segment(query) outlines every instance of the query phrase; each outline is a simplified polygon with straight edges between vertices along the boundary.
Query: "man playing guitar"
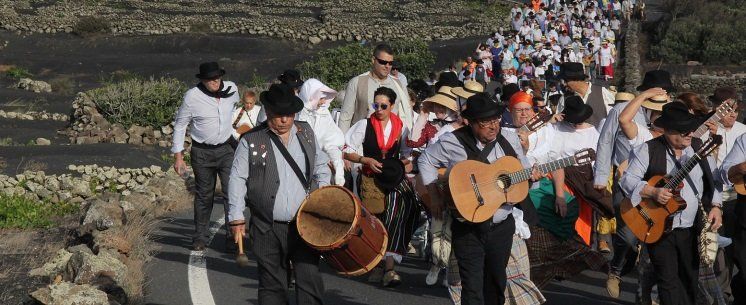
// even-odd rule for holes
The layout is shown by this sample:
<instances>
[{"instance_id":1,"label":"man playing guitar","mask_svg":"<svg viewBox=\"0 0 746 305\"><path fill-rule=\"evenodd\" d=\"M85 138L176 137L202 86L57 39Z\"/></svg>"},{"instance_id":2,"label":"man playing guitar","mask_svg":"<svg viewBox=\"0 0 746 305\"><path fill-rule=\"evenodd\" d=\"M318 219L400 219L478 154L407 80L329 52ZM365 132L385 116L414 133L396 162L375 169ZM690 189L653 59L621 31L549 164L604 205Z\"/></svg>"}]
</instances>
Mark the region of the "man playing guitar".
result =
<instances>
[{"instance_id":1,"label":"man playing guitar","mask_svg":"<svg viewBox=\"0 0 746 305\"><path fill-rule=\"evenodd\" d=\"M698 162L699 166L694 166L677 190L672 191L666 188L648 185L647 180L657 175L667 175L678 170L689 158L695 157L695 152L703 143L698 139L693 139L692 134L703 120L691 114L683 103L675 102L664 105L662 115L652 123L663 129L663 135L655 138L635 148L631 156L628 168L621 179L621 188L636 208L644 200L654 201L662 205L670 204L671 199L686 203L683 208L670 216L670 232L664 234L660 240L647 244L658 286L661 305L683 305L694 304L697 290L699 260L697 256L697 241L699 235L695 225L700 203L708 213L708 221L712 222L712 227L715 231L721 226L722 212L720 208L721 202L721 194L715 187L713 180L714 159L709 157Z\"/></svg>"},{"instance_id":2,"label":"man playing guitar","mask_svg":"<svg viewBox=\"0 0 746 305\"><path fill-rule=\"evenodd\" d=\"M452 247L458 262L462 280L462 304L466 305L501 304L505 303L506 269L512 244L512 238L515 231L515 225L512 215L513 204L505 204L488 220L482 223L471 223L454 220L452 226ZM525 168L531 167L524 154L518 138L514 133L500 130L500 115L504 110L493 102L484 94L477 94L467 99L467 109L461 113L469 124L453 132L444 134L419 157L418 164L423 181L430 194L438 194L436 183L438 168L451 168L458 162L469 159L492 163L502 156L512 156L518 158ZM433 215L442 215L440 211L445 208L444 199L434 195L429 207ZM522 210L533 209L533 205L529 202L521 205ZM533 170L533 179L539 179L538 171Z\"/></svg>"}]
</instances>

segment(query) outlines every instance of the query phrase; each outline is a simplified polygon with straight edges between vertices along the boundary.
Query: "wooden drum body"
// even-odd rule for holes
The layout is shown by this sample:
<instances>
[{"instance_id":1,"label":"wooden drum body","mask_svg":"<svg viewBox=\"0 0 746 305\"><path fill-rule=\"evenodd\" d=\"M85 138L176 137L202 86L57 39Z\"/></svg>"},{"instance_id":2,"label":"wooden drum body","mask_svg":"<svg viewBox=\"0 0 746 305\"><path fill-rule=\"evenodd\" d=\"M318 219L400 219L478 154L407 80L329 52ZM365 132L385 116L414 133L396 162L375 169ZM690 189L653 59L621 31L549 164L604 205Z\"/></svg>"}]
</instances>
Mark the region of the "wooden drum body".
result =
<instances>
[{"instance_id":1,"label":"wooden drum body","mask_svg":"<svg viewBox=\"0 0 746 305\"><path fill-rule=\"evenodd\" d=\"M313 248L321 252L327 263L342 274L355 276L364 274L373 269L380 262L384 255L387 247L388 238L386 230L380 220L366 210L356 196L348 190L339 186L327 186L311 192L301 205L297 217L297 227L299 234L304 241Z\"/></svg>"}]
</instances>

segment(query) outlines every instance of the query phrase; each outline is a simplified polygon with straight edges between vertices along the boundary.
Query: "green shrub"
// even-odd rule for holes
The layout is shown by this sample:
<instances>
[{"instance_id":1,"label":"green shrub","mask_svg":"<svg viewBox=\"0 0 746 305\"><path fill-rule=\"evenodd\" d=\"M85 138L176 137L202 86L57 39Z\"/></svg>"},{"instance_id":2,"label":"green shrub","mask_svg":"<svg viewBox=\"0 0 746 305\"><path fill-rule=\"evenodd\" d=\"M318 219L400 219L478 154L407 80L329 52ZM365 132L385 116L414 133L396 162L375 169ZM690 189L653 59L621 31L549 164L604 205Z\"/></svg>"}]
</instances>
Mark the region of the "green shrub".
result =
<instances>
[{"instance_id":1,"label":"green shrub","mask_svg":"<svg viewBox=\"0 0 746 305\"><path fill-rule=\"evenodd\" d=\"M0 228L31 228L50 227L54 223L52 218L72 213L78 210L78 206L67 203L62 203L54 204L46 202L41 202L21 196L9 196L4 194L0 194Z\"/></svg>"},{"instance_id":2,"label":"green shrub","mask_svg":"<svg viewBox=\"0 0 746 305\"><path fill-rule=\"evenodd\" d=\"M298 67L304 78L317 78L330 87L341 90L351 78L370 70L373 45L366 46L356 43L346 45L322 51L313 59L302 63ZM435 56L429 49L426 42L413 40L402 40L389 42L395 52L395 59L401 62L404 74L411 80L426 77L435 61Z\"/></svg>"},{"instance_id":3,"label":"green shrub","mask_svg":"<svg viewBox=\"0 0 746 305\"><path fill-rule=\"evenodd\" d=\"M6 71L6 76L10 78L15 79L28 78L32 76L32 74L27 70L22 68L16 67L11 67L10 69Z\"/></svg>"},{"instance_id":4,"label":"green shrub","mask_svg":"<svg viewBox=\"0 0 746 305\"><path fill-rule=\"evenodd\" d=\"M155 128L159 128L172 122L176 111L183 97L186 88L184 84L178 80L171 78L152 79L131 79L112 84L108 84L103 87L91 90L87 92L102 115L111 123L119 123L126 127L136 124L142 126L151 126Z\"/></svg>"},{"instance_id":5,"label":"green shrub","mask_svg":"<svg viewBox=\"0 0 746 305\"><path fill-rule=\"evenodd\" d=\"M109 20L103 17L89 16L79 18L73 27L73 33L80 36L88 36L101 33L106 33L111 32L111 25Z\"/></svg>"},{"instance_id":6,"label":"green shrub","mask_svg":"<svg viewBox=\"0 0 746 305\"><path fill-rule=\"evenodd\" d=\"M684 63L691 60L700 61L706 64L717 64L721 65L736 64L741 64L746 56L746 38L742 34L746 29L746 9L741 5L736 5L729 1L704 1L700 0L680 1L668 0L665 4L665 11L671 12L668 16L650 29L651 39L651 56L655 59L660 59L668 63Z\"/></svg>"}]
</instances>

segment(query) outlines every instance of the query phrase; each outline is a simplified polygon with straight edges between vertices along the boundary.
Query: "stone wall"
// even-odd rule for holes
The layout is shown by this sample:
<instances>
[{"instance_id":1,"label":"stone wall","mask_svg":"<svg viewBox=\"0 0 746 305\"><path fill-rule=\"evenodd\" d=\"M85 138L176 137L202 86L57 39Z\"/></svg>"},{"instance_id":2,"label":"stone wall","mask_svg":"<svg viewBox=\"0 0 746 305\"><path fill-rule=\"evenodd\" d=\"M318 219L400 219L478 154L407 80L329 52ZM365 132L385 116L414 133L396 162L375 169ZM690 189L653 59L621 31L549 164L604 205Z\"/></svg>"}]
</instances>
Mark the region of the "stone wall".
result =
<instances>
[{"instance_id":1,"label":"stone wall","mask_svg":"<svg viewBox=\"0 0 746 305\"><path fill-rule=\"evenodd\" d=\"M141 191L145 189L150 181L154 179L165 177L166 173L158 166L153 165L149 167L139 168L130 168L102 167L94 165L69 165L68 169L74 173L55 175L47 175L42 171L28 171L14 176L0 175L0 192L9 195L24 196L33 200L46 200L54 203L61 202L81 203L86 200L106 191L116 192L126 196L135 191Z\"/></svg>"},{"instance_id":2,"label":"stone wall","mask_svg":"<svg viewBox=\"0 0 746 305\"><path fill-rule=\"evenodd\" d=\"M289 39L315 44L325 40L332 41L389 40L399 38L414 38L426 40L442 40L481 35L495 31L505 22L506 10L497 11L493 10L479 11L472 1L454 0L406 1L383 1L361 0L352 1L330 0L323 1L313 0L214 1L184 0L175 2L159 1L98 1L84 5L68 1L56 1L44 3L33 1L0 0L0 28L19 33L46 33L73 32L76 24L81 18L94 16L106 20L111 34L134 35L153 35L192 32L242 33Z\"/></svg>"},{"instance_id":3,"label":"stone wall","mask_svg":"<svg viewBox=\"0 0 746 305\"><path fill-rule=\"evenodd\" d=\"M127 127L115 123L113 124L109 122L98 111L95 104L87 93L81 92L76 97L72 104L73 111L70 128L61 133L68 136L71 144L115 143L124 143L140 145L157 145L161 147L168 147L172 146L172 141L173 125L171 124L158 128L154 128L150 126L144 126L134 125ZM188 149L191 139L187 133L186 139L187 143L185 149Z\"/></svg>"},{"instance_id":4,"label":"stone wall","mask_svg":"<svg viewBox=\"0 0 746 305\"><path fill-rule=\"evenodd\" d=\"M640 38L640 25L637 20L633 20L628 23L624 41L624 51L625 57L623 70L624 72L624 90L631 93L637 94L636 88L641 84L642 73L641 68L639 44Z\"/></svg>"}]
</instances>

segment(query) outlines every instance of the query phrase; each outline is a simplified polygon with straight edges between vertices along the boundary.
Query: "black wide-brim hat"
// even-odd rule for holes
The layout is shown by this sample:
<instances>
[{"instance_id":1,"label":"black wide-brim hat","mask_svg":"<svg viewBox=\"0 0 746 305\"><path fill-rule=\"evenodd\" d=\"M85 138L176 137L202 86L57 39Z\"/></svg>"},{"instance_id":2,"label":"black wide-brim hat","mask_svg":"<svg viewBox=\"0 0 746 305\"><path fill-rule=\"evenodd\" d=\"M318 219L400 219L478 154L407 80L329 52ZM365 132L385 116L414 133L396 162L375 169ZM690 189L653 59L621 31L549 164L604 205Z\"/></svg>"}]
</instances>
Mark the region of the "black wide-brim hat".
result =
<instances>
[{"instance_id":1,"label":"black wide-brim hat","mask_svg":"<svg viewBox=\"0 0 746 305\"><path fill-rule=\"evenodd\" d=\"M637 91L644 91L649 89L658 87L670 92L675 90L671 80L671 75L668 71L662 70L653 70L645 73L643 80L641 85L637 87Z\"/></svg>"},{"instance_id":2,"label":"black wide-brim hat","mask_svg":"<svg viewBox=\"0 0 746 305\"><path fill-rule=\"evenodd\" d=\"M559 78L568 81L582 81L588 79L583 66L581 63L571 62L562 63L560 67Z\"/></svg>"},{"instance_id":3,"label":"black wide-brim hat","mask_svg":"<svg viewBox=\"0 0 746 305\"><path fill-rule=\"evenodd\" d=\"M700 126L707 120L707 116L697 116L691 113L686 105L680 102L671 102L663 105L661 116L656 119L653 123L656 126L668 130L673 130L679 132L684 133L696 130Z\"/></svg>"},{"instance_id":4,"label":"black wide-brim hat","mask_svg":"<svg viewBox=\"0 0 746 305\"><path fill-rule=\"evenodd\" d=\"M405 176L405 167L402 161L396 158L383 159L382 164L381 173L375 174L374 179L377 186L385 193L387 193L396 188L403 180Z\"/></svg>"},{"instance_id":5,"label":"black wide-brim hat","mask_svg":"<svg viewBox=\"0 0 746 305\"><path fill-rule=\"evenodd\" d=\"M282 115L288 115L297 113L304 107L304 103L300 98L296 96L292 88L286 85L280 84L273 84L267 91L263 91L260 95L260 100L263 106L268 110L275 114Z\"/></svg>"},{"instance_id":6,"label":"black wide-brim hat","mask_svg":"<svg viewBox=\"0 0 746 305\"><path fill-rule=\"evenodd\" d=\"M283 72L278 78L282 83L290 86L293 88L297 88L302 86L303 84L303 80L301 79L301 75L299 71L294 69L288 69Z\"/></svg>"},{"instance_id":7,"label":"black wide-brim hat","mask_svg":"<svg viewBox=\"0 0 746 305\"><path fill-rule=\"evenodd\" d=\"M478 93L468 98L466 102L466 110L462 111L462 117L471 120L493 117L500 116L504 111L505 107L494 102L484 93Z\"/></svg>"},{"instance_id":8,"label":"black wide-brim hat","mask_svg":"<svg viewBox=\"0 0 746 305\"><path fill-rule=\"evenodd\" d=\"M593 115L593 111L592 107L584 103L580 97L575 95L565 98L564 108L562 112L564 116L563 120L569 123L574 124L579 124L584 122Z\"/></svg>"},{"instance_id":9,"label":"black wide-brim hat","mask_svg":"<svg viewBox=\"0 0 746 305\"><path fill-rule=\"evenodd\" d=\"M213 79L225 75L225 70L221 68L217 62L206 62L199 65L199 73L194 76L199 79Z\"/></svg>"}]
</instances>

